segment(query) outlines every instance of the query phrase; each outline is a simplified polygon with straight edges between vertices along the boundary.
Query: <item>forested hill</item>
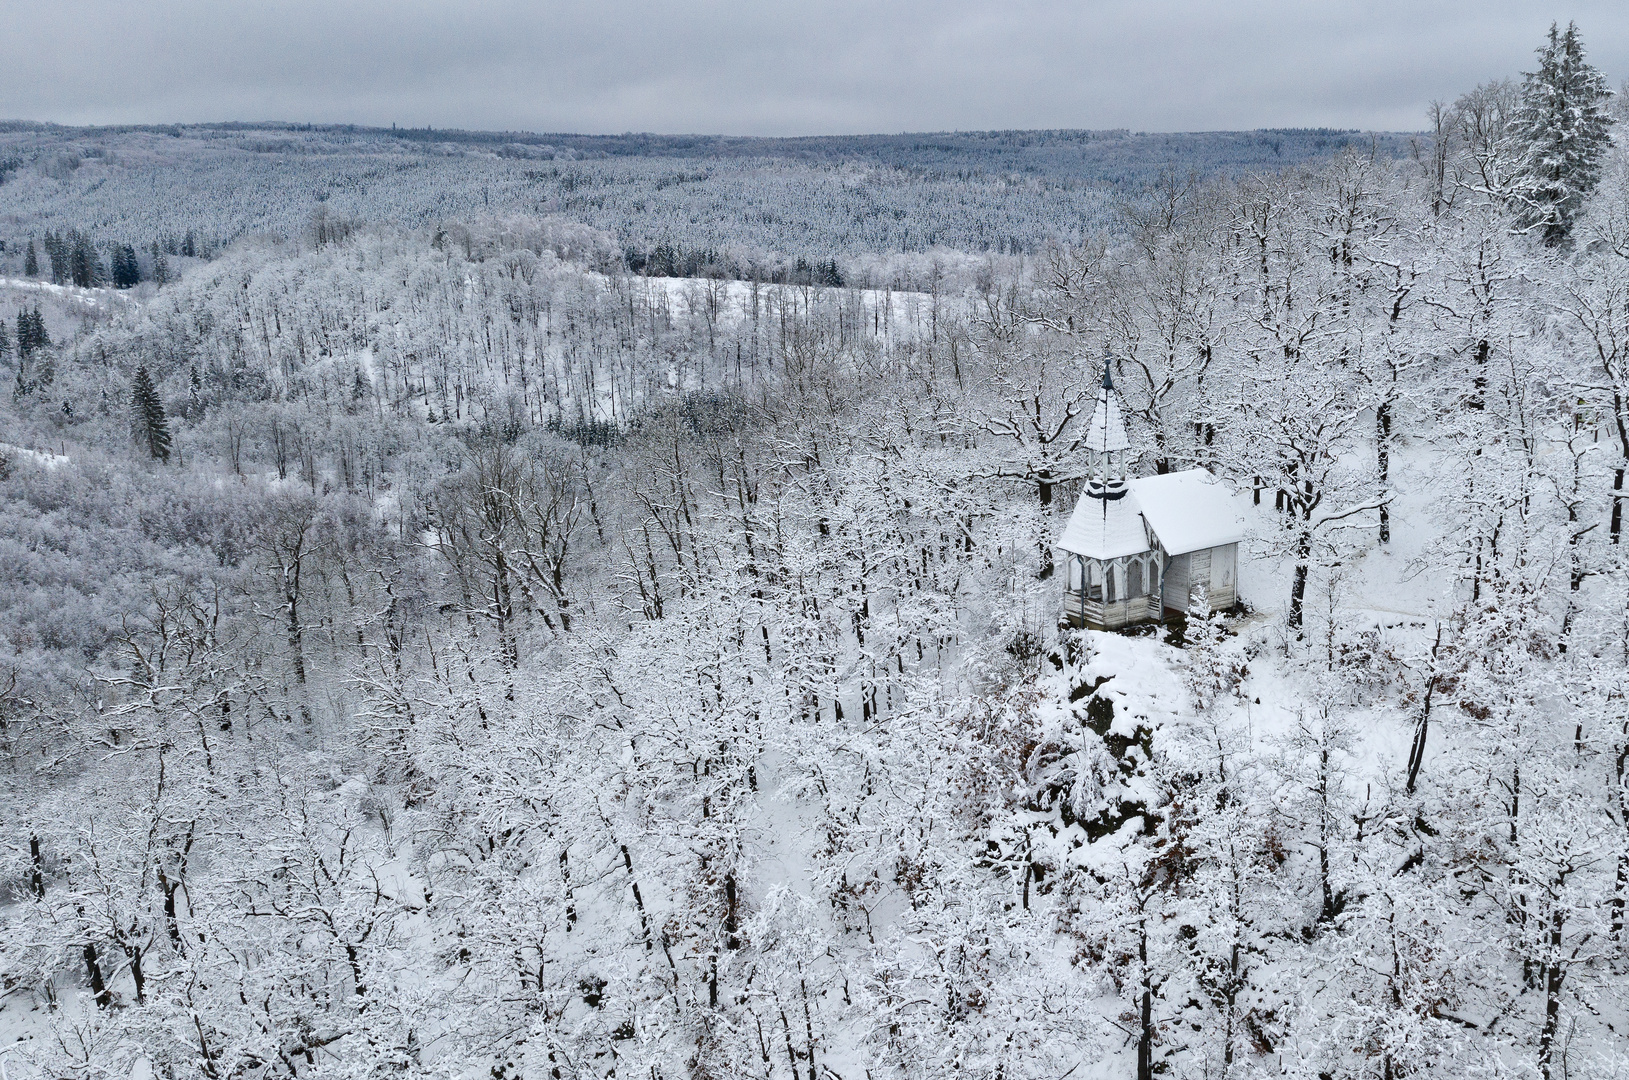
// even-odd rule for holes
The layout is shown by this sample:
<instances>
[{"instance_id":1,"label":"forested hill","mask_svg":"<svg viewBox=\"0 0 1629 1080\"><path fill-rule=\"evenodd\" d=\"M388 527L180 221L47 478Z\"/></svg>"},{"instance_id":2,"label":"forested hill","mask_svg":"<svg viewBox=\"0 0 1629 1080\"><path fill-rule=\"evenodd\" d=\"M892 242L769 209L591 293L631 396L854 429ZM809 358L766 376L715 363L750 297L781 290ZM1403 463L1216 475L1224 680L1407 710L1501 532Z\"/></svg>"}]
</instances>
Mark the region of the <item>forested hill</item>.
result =
<instances>
[{"instance_id":1,"label":"forested hill","mask_svg":"<svg viewBox=\"0 0 1629 1080\"><path fill-rule=\"evenodd\" d=\"M3 132L0 286L0 1080L1629 1080L1629 151L1572 27L1541 51L1542 76L1481 86L1442 111L1423 162L1349 148L1325 161L1225 178L1221 151L1189 154L1212 174L1123 204L1102 172L919 171L858 156L583 154L569 145L295 128ZM1208 469L1247 521L1231 613L1185 583L1074 562L1055 547L1089 476ZM1067 596L1102 583L1104 603L1184 604L1163 631L1137 636L1059 627ZM1089 450L1105 373L1135 449L1112 463ZM803 279L688 269L701 244L730 261L789 251ZM1037 162L1113 150L1060 134L1037 136ZM990 160L1024 158L1023 136L946 136L991 143ZM930 139L856 147L934 158Z\"/></svg>"},{"instance_id":2,"label":"forested hill","mask_svg":"<svg viewBox=\"0 0 1629 1080\"><path fill-rule=\"evenodd\" d=\"M247 234L303 236L315 209L355 222L420 228L451 218L497 212L544 213L595 226L625 244L647 247L664 242L685 249L813 259L872 251L921 251L937 246L973 251L1031 251L1053 237L1076 238L1112 225L1114 203L1166 174L1188 177L1274 172L1358 146L1390 160L1411 152L1411 135L1311 129L1173 134L1070 130L767 138L633 134L603 136L259 124L76 128L11 121L0 125L0 235L10 251L45 230L79 229L103 243L129 243L138 248L192 231L202 248L213 251Z\"/></svg>"}]
</instances>

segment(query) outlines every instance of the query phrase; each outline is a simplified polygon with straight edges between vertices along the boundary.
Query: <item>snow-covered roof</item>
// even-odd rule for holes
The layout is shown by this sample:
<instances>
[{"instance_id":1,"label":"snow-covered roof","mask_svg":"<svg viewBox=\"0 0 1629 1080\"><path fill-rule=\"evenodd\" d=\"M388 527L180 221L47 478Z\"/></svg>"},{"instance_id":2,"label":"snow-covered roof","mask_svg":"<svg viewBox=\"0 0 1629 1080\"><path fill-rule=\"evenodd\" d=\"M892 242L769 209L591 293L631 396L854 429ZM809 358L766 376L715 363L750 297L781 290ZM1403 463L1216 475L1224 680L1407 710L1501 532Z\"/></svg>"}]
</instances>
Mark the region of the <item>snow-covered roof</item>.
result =
<instances>
[{"instance_id":1,"label":"snow-covered roof","mask_svg":"<svg viewBox=\"0 0 1629 1080\"><path fill-rule=\"evenodd\" d=\"M1245 520L1231 493L1206 470L1196 469L1141 478L1130 481L1131 492L1150 528L1168 554L1175 555L1240 542L1245 536Z\"/></svg>"},{"instance_id":2,"label":"snow-covered roof","mask_svg":"<svg viewBox=\"0 0 1629 1080\"><path fill-rule=\"evenodd\" d=\"M1103 384L1099 392L1084 444L1086 449L1099 453L1119 453L1128 450L1130 445L1117 396L1106 372Z\"/></svg>"},{"instance_id":3,"label":"snow-covered roof","mask_svg":"<svg viewBox=\"0 0 1629 1080\"><path fill-rule=\"evenodd\" d=\"M1056 544L1063 550L1089 558L1111 559L1150 550L1147 534L1136 498L1129 490L1122 498L1110 500L1083 495L1077 504L1065 529Z\"/></svg>"},{"instance_id":4,"label":"snow-covered roof","mask_svg":"<svg viewBox=\"0 0 1629 1080\"><path fill-rule=\"evenodd\" d=\"M1092 559L1111 559L1136 554L1150 549L1149 531L1169 555L1175 555L1238 542L1244 538L1244 517L1235 504L1232 496L1207 470L1197 469L1130 480L1126 495L1113 501L1082 495L1056 544L1060 549Z\"/></svg>"}]
</instances>

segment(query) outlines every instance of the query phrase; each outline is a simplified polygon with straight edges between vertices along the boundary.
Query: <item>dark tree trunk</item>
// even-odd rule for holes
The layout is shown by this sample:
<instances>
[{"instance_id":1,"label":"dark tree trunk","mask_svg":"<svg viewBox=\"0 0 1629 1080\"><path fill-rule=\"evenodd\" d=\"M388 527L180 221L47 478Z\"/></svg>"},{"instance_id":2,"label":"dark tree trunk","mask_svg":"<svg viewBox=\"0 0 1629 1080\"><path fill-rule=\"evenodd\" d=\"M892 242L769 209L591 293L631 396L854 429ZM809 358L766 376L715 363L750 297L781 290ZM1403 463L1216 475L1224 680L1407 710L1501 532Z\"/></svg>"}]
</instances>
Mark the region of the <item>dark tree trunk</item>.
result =
<instances>
[{"instance_id":1,"label":"dark tree trunk","mask_svg":"<svg viewBox=\"0 0 1629 1080\"><path fill-rule=\"evenodd\" d=\"M741 948L738 934L738 899L736 883L733 874L727 874L725 878L726 912L725 922L726 946L731 951Z\"/></svg>"},{"instance_id":2,"label":"dark tree trunk","mask_svg":"<svg viewBox=\"0 0 1629 1080\"><path fill-rule=\"evenodd\" d=\"M37 899L43 899L45 895L45 889L43 877L43 861L40 838L36 835L30 838L31 865L30 882L31 889Z\"/></svg>"},{"instance_id":3,"label":"dark tree trunk","mask_svg":"<svg viewBox=\"0 0 1629 1080\"><path fill-rule=\"evenodd\" d=\"M107 1009L111 1004L111 994L106 986L94 943L87 943L83 948L83 954L96 1005Z\"/></svg>"},{"instance_id":4,"label":"dark tree trunk","mask_svg":"<svg viewBox=\"0 0 1629 1080\"><path fill-rule=\"evenodd\" d=\"M125 951L130 962L130 969L134 985L136 1004L145 1004L145 980L142 965L142 951L139 946L127 945Z\"/></svg>"},{"instance_id":5,"label":"dark tree trunk","mask_svg":"<svg viewBox=\"0 0 1629 1080\"><path fill-rule=\"evenodd\" d=\"M1148 949L1146 922L1139 920L1139 959L1142 969L1142 980L1140 1010L1140 1029L1137 1047L1137 1080L1153 1080L1152 1050L1155 1030L1152 1019L1152 988L1147 969Z\"/></svg>"},{"instance_id":6,"label":"dark tree trunk","mask_svg":"<svg viewBox=\"0 0 1629 1080\"><path fill-rule=\"evenodd\" d=\"M303 653L303 630L299 620L299 569L297 563L292 572L292 580L288 575L289 571L285 570L285 591L288 642L291 652L296 682L301 685L306 684L306 669Z\"/></svg>"},{"instance_id":7,"label":"dark tree trunk","mask_svg":"<svg viewBox=\"0 0 1629 1080\"><path fill-rule=\"evenodd\" d=\"M163 906L169 935L175 948L179 951L183 948L178 922L176 904L176 897L180 884L179 880L172 882L162 867L158 867L157 877L164 899Z\"/></svg>"},{"instance_id":8,"label":"dark tree trunk","mask_svg":"<svg viewBox=\"0 0 1629 1080\"><path fill-rule=\"evenodd\" d=\"M1549 931L1547 935L1550 948L1550 961L1544 968L1545 1014L1540 1034L1539 1061L1541 1076L1546 1080L1551 1080L1555 1039L1559 1029L1559 1016L1562 985L1565 973L1559 958L1563 937L1564 917L1560 911L1551 912Z\"/></svg>"},{"instance_id":9,"label":"dark tree trunk","mask_svg":"<svg viewBox=\"0 0 1629 1080\"><path fill-rule=\"evenodd\" d=\"M1622 530L1624 491L1625 469L1621 464L1614 472L1614 478L1610 524L1610 543L1619 544Z\"/></svg>"},{"instance_id":10,"label":"dark tree trunk","mask_svg":"<svg viewBox=\"0 0 1629 1080\"><path fill-rule=\"evenodd\" d=\"M1622 941L1625 922L1626 894L1629 894L1629 845L1621 847L1616 869L1614 894L1611 903L1611 938ZM1629 831L1629 788L1625 788L1629 778L1626 773L1629 769L1629 723L1625 723L1623 731L1625 742L1621 744L1615 762L1617 799L1620 825Z\"/></svg>"},{"instance_id":11,"label":"dark tree trunk","mask_svg":"<svg viewBox=\"0 0 1629 1080\"><path fill-rule=\"evenodd\" d=\"M1302 628L1305 593L1309 572L1309 563L1311 551L1311 535L1304 532L1297 545L1290 606L1288 616L1288 626L1298 631Z\"/></svg>"},{"instance_id":12,"label":"dark tree trunk","mask_svg":"<svg viewBox=\"0 0 1629 1080\"><path fill-rule=\"evenodd\" d=\"M1389 481L1389 448L1392 424L1392 409L1390 401L1385 401L1377 409L1377 470L1381 498L1385 497ZM1386 503L1382 502L1379 508L1379 543L1388 544L1390 540L1389 510Z\"/></svg>"},{"instance_id":13,"label":"dark tree trunk","mask_svg":"<svg viewBox=\"0 0 1629 1080\"><path fill-rule=\"evenodd\" d=\"M1473 393L1469 403L1469 409L1480 411L1485 409L1485 393L1487 385L1486 368L1490 353L1490 340L1483 339L1478 342L1476 352L1476 372L1473 382Z\"/></svg>"},{"instance_id":14,"label":"dark tree trunk","mask_svg":"<svg viewBox=\"0 0 1629 1080\"><path fill-rule=\"evenodd\" d=\"M1407 772L1406 794L1413 796L1427 743L1429 717L1431 712L1436 680L1435 663L1440 647L1442 634L1439 626L1432 652L1433 673L1428 679L1422 705L1422 713L1411 748Z\"/></svg>"}]
</instances>

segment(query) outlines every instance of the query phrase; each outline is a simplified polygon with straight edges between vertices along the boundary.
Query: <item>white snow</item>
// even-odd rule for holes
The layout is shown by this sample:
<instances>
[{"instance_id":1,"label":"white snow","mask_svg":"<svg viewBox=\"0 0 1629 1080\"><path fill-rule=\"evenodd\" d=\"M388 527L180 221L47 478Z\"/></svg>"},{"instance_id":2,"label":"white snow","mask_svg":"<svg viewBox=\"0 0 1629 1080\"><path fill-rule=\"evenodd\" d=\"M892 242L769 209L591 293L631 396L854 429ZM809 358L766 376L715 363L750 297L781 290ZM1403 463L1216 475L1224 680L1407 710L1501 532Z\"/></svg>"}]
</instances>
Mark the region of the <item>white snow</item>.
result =
<instances>
[{"instance_id":1,"label":"white snow","mask_svg":"<svg viewBox=\"0 0 1629 1080\"><path fill-rule=\"evenodd\" d=\"M0 455L14 455L21 459L26 459L47 468L54 468L67 463L71 460L67 455L35 450L6 443L0 443Z\"/></svg>"},{"instance_id":2,"label":"white snow","mask_svg":"<svg viewBox=\"0 0 1629 1080\"><path fill-rule=\"evenodd\" d=\"M114 290L98 288L87 289L74 286L60 285L32 279L0 278L0 288L14 289L39 293L47 296L74 301L89 307L103 307L111 294L115 294Z\"/></svg>"},{"instance_id":3,"label":"white snow","mask_svg":"<svg viewBox=\"0 0 1629 1080\"><path fill-rule=\"evenodd\" d=\"M1056 545L1063 550L1089 558L1109 559L1136 554L1150 549L1150 532L1168 554L1175 555L1240 542L1245 536L1245 520L1233 497L1207 470L1195 469L1130 480L1127 493L1119 499L1100 499L1083 494Z\"/></svg>"},{"instance_id":4,"label":"white snow","mask_svg":"<svg viewBox=\"0 0 1629 1080\"><path fill-rule=\"evenodd\" d=\"M1196 469L1135 479L1130 482L1131 492L1150 528L1168 554L1177 555L1239 542L1245 537L1245 521L1231 493L1206 470Z\"/></svg>"},{"instance_id":5,"label":"white snow","mask_svg":"<svg viewBox=\"0 0 1629 1080\"><path fill-rule=\"evenodd\" d=\"M1083 494L1057 542L1057 546L1071 553L1094 559L1111 559L1151 550L1143 515L1134 494L1129 491L1118 499L1102 499Z\"/></svg>"},{"instance_id":6,"label":"white snow","mask_svg":"<svg viewBox=\"0 0 1629 1080\"><path fill-rule=\"evenodd\" d=\"M1098 395L1085 444L1086 449L1099 453L1118 453L1129 449L1131 444L1124 423L1118 399L1111 386L1105 382Z\"/></svg>"}]
</instances>

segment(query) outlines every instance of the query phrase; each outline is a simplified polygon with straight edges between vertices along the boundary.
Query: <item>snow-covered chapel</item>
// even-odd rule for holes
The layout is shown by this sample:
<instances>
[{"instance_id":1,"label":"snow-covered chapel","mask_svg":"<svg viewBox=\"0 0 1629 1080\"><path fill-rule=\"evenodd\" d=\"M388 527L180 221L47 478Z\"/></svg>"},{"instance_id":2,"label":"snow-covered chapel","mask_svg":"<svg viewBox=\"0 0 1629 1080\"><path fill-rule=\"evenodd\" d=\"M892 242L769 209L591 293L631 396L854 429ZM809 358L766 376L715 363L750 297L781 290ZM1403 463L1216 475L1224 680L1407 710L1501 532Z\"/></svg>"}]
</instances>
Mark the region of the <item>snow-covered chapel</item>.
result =
<instances>
[{"instance_id":1,"label":"snow-covered chapel","mask_svg":"<svg viewBox=\"0 0 1629 1080\"><path fill-rule=\"evenodd\" d=\"M1163 620L1167 613L1185 613L1196 604L1206 611L1227 609L1237 602L1237 555L1245 524L1229 493L1207 470L1200 468L1127 480L1125 470L1131 446L1107 364L1086 438L1091 473L1083 493L1056 545L1067 560L1065 616L1071 625L1101 630Z\"/></svg>"}]
</instances>

